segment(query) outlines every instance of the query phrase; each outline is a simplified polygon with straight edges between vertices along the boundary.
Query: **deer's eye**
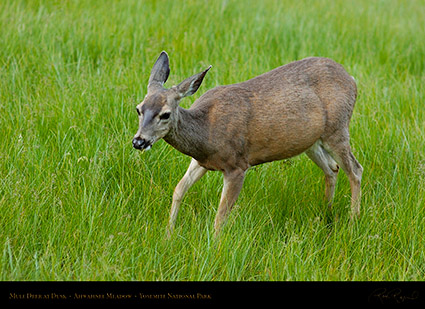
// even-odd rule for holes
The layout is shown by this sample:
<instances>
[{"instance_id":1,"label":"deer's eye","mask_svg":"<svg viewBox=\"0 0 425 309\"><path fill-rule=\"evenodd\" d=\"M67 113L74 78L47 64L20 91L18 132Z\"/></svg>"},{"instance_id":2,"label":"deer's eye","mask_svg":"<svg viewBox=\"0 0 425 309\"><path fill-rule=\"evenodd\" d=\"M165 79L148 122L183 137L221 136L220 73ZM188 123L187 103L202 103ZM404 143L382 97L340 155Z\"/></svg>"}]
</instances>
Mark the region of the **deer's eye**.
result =
<instances>
[{"instance_id":1,"label":"deer's eye","mask_svg":"<svg viewBox=\"0 0 425 309\"><path fill-rule=\"evenodd\" d=\"M165 120L169 119L170 116L170 112L166 112L164 113L159 116L160 120Z\"/></svg>"},{"instance_id":2,"label":"deer's eye","mask_svg":"<svg viewBox=\"0 0 425 309\"><path fill-rule=\"evenodd\" d=\"M136 110L139 116L141 115L141 114L140 110L136 107Z\"/></svg>"}]
</instances>

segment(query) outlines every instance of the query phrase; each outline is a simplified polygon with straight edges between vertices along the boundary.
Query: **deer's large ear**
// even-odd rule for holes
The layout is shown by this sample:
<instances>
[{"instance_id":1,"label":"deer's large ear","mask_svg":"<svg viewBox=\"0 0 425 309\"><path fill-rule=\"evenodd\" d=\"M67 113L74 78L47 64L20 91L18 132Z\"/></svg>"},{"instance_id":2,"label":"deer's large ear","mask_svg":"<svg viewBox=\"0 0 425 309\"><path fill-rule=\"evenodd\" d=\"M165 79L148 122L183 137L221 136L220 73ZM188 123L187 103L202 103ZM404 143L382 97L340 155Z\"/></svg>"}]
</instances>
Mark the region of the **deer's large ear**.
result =
<instances>
[{"instance_id":1,"label":"deer's large ear","mask_svg":"<svg viewBox=\"0 0 425 309\"><path fill-rule=\"evenodd\" d=\"M201 84L206 74L209 70L211 68L211 64L207 69L186 79L176 86L178 94L179 94L180 98L181 98L192 95L197 91Z\"/></svg>"},{"instance_id":2,"label":"deer's large ear","mask_svg":"<svg viewBox=\"0 0 425 309\"><path fill-rule=\"evenodd\" d=\"M151 74L149 79L148 88L153 87L159 86L162 87L167 80L170 72L169 63L169 59L168 54L164 51L162 51L160 55L156 61L152 69Z\"/></svg>"}]
</instances>

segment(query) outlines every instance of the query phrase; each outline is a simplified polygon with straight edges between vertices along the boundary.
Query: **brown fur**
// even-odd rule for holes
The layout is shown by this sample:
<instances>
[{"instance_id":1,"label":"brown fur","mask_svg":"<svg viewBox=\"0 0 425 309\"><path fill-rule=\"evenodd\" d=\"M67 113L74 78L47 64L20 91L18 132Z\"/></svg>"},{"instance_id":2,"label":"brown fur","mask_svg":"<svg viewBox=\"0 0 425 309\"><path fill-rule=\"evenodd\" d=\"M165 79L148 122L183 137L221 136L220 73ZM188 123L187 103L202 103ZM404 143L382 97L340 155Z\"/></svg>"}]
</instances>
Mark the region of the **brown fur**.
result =
<instances>
[{"instance_id":1,"label":"brown fur","mask_svg":"<svg viewBox=\"0 0 425 309\"><path fill-rule=\"evenodd\" d=\"M350 151L348 127L355 103L357 90L354 79L346 72L342 66L328 58L307 58L280 67L242 83L217 87L206 92L187 110L177 106L180 99L197 91L208 69L187 79L180 84L169 89L163 89L160 79L151 78L147 96L137 109L169 110L171 114L167 133L165 128L156 132L154 124L140 128L134 139L141 139L150 145L161 138L181 152L194 158L191 165L175 191L169 225L169 231L173 229L176 216L183 194L208 170L218 170L224 173L224 187L215 225L217 232L233 205L242 187L245 172L249 167L263 163L292 157L305 152L325 172L326 192L327 201L331 204L338 171L338 163L348 175L352 190L352 215L358 215L360 203L360 185L362 168ZM152 71L152 77L158 71L164 80L164 72L169 72L167 55L162 53Z\"/></svg>"}]
</instances>

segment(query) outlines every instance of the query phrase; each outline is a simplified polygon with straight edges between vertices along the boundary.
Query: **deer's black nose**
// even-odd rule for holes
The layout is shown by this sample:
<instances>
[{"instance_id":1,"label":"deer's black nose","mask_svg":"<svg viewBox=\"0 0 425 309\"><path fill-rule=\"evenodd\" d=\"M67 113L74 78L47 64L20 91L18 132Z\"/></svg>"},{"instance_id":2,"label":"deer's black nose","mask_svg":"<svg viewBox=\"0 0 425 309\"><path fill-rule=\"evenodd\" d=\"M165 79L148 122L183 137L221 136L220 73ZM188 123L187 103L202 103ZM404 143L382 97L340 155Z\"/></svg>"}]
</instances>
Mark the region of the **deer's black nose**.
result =
<instances>
[{"instance_id":1,"label":"deer's black nose","mask_svg":"<svg viewBox=\"0 0 425 309\"><path fill-rule=\"evenodd\" d=\"M143 149L144 145L145 147L146 141L146 140L139 138L134 138L133 141L133 147L136 149Z\"/></svg>"}]
</instances>

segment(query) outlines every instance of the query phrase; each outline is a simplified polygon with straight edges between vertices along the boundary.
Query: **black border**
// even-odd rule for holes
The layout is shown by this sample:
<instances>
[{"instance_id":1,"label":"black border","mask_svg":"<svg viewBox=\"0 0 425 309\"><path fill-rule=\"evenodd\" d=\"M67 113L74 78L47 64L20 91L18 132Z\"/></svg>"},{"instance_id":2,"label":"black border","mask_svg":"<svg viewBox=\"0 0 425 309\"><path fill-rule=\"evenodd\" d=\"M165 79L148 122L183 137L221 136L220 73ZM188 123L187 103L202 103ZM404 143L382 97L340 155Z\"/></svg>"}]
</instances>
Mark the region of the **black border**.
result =
<instances>
[{"instance_id":1,"label":"black border","mask_svg":"<svg viewBox=\"0 0 425 309\"><path fill-rule=\"evenodd\" d=\"M0 282L0 302L12 306L28 304L34 305L87 304L98 305L105 304L128 305L133 304L137 305L182 304L230 304L230 302L240 305L249 305L261 303L289 304L294 305L321 304L325 305L336 304L362 305L367 304L406 304L425 305L425 282L279 282L137 282L95 282L55 281L41 282L37 281L11 282Z\"/></svg>"}]
</instances>

